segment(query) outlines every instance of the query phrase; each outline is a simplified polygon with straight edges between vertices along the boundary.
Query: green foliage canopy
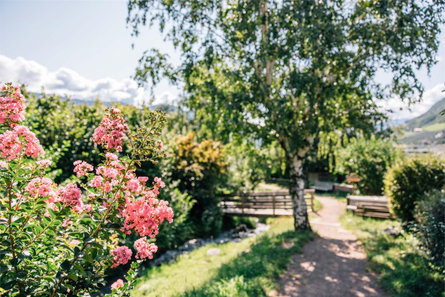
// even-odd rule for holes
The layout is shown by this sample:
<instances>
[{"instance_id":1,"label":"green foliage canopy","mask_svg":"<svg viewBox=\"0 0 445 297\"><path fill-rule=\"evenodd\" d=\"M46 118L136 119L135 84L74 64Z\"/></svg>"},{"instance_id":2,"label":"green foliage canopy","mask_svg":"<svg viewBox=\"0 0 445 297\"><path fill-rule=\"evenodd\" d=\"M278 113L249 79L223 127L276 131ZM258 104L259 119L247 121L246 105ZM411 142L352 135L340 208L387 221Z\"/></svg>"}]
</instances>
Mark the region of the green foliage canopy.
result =
<instances>
[{"instance_id":1,"label":"green foliage canopy","mask_svg":"<svg viewBox=\"0 0 445 297\"><path fill-rule=\"evenodd\" d=\"M302 165L304 158L313 147L315 139L320 138L326 145L341 140L342 136L358 130L373 131L376 123L384 119L373 99L396 95L411 102L423 89L414 71L424 65L429 70L434 63L439 41L440 25L444 20L444 1L397 0L333 1L302 0L298 1L251 0L237 1L187 1L129 0L128 5L128 21L136 36L143 25L157 25L166 37L181 53L180 65L169 64L169 57L153 47L141 57L135 77L142 84L155 84L165 76L173 82L184 82L188 105L196 112L196 117L226 137L231 133L252 134L266 142L270 140L277 140L285 152L291 180L290 191L294 200L295 228L308 227L303 191L304 187ZM374 78L380 69L393 75L392 82L380 85Z\"/></svg>"}]
</instances>

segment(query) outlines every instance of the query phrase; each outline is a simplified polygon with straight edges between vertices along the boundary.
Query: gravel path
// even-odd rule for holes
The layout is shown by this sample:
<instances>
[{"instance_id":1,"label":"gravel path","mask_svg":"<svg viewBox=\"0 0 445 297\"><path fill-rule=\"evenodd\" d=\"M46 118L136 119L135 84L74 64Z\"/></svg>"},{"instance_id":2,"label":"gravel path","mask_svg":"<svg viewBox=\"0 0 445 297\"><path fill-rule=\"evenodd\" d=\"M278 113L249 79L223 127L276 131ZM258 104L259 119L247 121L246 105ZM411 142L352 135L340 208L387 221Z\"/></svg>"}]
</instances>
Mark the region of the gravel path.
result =
<instances>
[{"instance_id":1,"label":"gravel path","mask_svg":"<svg viewBox=\"0 0 445 297\"><path fill-rule=\"evenodd\" d=\"M280 296L285 297L316 297L381 296L387 296L378 286L375 275L367 271L368 264L361 246L356 237L349 231L342 229L339 222L339 217L344 211L344 205L333 198L325 197L317 197L323 205L316 218L311 221L311 226L321 236L304 246L302 254L295 255L287 271L280 280L281 290Z\"/></svg>"}]
</instances>

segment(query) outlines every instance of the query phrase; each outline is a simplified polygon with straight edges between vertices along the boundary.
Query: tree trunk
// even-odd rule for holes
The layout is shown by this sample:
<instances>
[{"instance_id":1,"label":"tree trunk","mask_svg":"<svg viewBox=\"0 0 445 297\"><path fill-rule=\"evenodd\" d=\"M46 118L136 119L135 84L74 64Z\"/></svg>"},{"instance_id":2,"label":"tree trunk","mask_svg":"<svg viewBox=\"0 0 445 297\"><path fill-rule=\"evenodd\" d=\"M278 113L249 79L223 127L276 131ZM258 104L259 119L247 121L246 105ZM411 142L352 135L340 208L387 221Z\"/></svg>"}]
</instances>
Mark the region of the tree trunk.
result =
<instances>
[{"instance_id":1,"label":"tree trunk","mask_svg":"<svg viewBox=\"0 0 445 297\"><path fill-rule=\"evenodd\" d=\"M307 210L307 206L304 195L304 185L303 162L303 158L301 158L297 155L287 156L287 163L289 170L290 179L289 184L289 189L292 201L293 212L294 224L295 231L302 230L309 230L311 229L308 218Z\"/></svg>"}]
</instances>

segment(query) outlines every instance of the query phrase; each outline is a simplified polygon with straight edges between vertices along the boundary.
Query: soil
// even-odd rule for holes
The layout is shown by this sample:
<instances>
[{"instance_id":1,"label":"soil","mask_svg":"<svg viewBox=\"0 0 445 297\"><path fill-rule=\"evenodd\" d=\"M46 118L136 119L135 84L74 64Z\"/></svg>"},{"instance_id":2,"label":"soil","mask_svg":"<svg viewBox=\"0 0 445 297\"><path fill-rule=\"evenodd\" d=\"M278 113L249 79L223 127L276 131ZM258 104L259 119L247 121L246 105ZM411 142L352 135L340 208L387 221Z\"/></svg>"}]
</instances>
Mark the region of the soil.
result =
<instances>
[{"instance_id":1,"label":"soil","mask_svg":"<svg viewBox=\"0 0 445 297\"><path fill-rule=\"evenodd\" d=\"M367 270L368 264L362 246L355 236L349 231L342 229L339 222L339 217L345 210L344 204L331 197L317 197L324 206L311 222L311 226L320 236L304 246L302 253L294 256L288 270L280 279L281 297L316 297L326 297L371 296L388 296L378 287L376 276Z\"/></svg>"}]
</instances>

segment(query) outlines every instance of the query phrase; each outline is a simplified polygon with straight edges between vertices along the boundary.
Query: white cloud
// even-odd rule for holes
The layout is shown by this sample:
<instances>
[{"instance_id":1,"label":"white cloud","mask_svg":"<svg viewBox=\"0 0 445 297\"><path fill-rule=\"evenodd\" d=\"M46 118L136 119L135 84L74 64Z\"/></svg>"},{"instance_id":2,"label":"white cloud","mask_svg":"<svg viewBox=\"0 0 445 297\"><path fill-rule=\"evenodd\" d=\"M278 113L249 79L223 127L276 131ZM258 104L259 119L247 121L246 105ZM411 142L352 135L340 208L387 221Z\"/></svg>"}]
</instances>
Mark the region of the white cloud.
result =
<instances>
[{"instance_id":1,"label":"white cloud","mask_svg":"<svg viewBox=\"0 0 445 297\"><path fill-rule=\"evenodd\" d=\"M119 101L125 103L132 103L137 105L143 102L150 103L150 94L142 88L139 88L134 80L130 79L118 80L111 78L104 78L96 80L87 79L71 69L65 68L60 68L55 72L50 71L44 66L34 61L25 59L21 57L13 59L0 54L0 82L5 82L24 83L30 91L39 92L43 86L47 92L63 96L69 96L76 99L91 100L98 98L104 101ZM395 98L381 102L382 109L387 110L392 110L393 112L390 116L392 120L411 118L418 116L425 112L436 102L445 96L444 90L445 84L439 84L431 89L426 91L421 102L414 104L409 107L400 100ZM166 103L171 104L176 102L175 94L178 90L170 89L164 86L164 92L160 92L152 104L159 104Z\"/></svg>"},{"instance_id":2,"label":"white cloud","mask_svg":"<svg viewBox=\"0 0 445 297\"><path fill-rule=\"evenodd\" d=\"M24 83L30 91L39 92L43 86L47 93L52 93L63 96L69 96L76 99L89 100L98 98L104 101L117 101L127 103L139 104L143 102L149 102L150 94L142 88L139 88L134 80L130 79L118 80L111 78L106 78L95 80L88 79L71 69L65 68L61 68L54 72L50 71L44 66L34 61L25 59L21 57L13 59L0 54L0 82L11 82L19 84ZM170 95L164 98L170 102ZM156 101L162 101L163 95Z\"/></svg>"},{"instance_id":3,"label":"white cloud","mask_svg":"<svg viewBox=\"0 0 445 297\"><path fill-rule=\"evenodd\" d=\"M445 97L445 84L441 83L428 90L424 92L421 102L413 104L410 106L406 103L397 98L393 98L383 102L381 106L385 110L392 110L393 113L390 116L391 120L396 120L412 118L416 117L426 112L435 103L441 99Z\"/></svg>"}]
</instances>

